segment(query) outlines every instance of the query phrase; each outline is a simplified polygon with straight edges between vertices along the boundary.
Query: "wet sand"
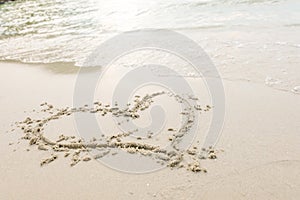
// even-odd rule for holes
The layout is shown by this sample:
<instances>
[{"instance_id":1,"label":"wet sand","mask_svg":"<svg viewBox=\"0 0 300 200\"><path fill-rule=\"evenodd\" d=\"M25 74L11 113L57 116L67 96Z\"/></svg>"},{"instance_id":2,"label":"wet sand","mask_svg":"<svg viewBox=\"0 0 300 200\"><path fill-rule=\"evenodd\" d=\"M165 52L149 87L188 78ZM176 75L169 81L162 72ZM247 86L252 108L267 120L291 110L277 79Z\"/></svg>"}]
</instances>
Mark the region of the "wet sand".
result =
<instances>
[{"instance_id":1,"label":"wet sand","mask_svg":"<svg viewBox=\"0 0 300 200\"><path fill-rule=\"evenodd\" d=\"M300 162L299 158L300 124L300 96L291 93L275 90L260 84L242 81L224 81L226 100L226 117L223 132L216 148L225 150L214 160L206 160L200 163L208 169L208 173L192 173L184 169L172 169L166 168L153 173L135 175L116 171L94 160L79 163L72 168L68 159L58 159L44 167L40 167L40 161L50 154L46 151L40 151L35 147L29 146L28 142L19 139L23 136L23 132L17 129L12 132L12 123L26 119L32 109L37 109L42 102L49 102L56 107L62 108L72 105L74 87L76 75L76 68L68 67L59 68L54 65L41 66L1 62L0 66L1 82L0 107L1 111L0 122L0 155L2 159L0 166L0 199L100 199L218 199L297 199L300 194L299 186L300 182ZM62 127L66 130L73 131L72 123L59 123L59 126L52 126L50 130L58 133Z\"/></svg>"}]
</instances>

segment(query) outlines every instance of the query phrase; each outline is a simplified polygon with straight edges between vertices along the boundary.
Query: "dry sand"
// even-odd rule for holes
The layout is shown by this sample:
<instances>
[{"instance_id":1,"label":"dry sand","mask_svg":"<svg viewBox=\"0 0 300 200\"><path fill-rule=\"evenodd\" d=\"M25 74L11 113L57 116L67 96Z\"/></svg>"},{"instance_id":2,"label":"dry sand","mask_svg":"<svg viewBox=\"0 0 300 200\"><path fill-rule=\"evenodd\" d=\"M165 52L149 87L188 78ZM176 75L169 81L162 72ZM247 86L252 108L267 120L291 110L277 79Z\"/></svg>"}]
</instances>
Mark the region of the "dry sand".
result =
<instances>
[{"instance_id":1,"label":"dry sand","mask_svg":"<svg viewBox=\"0 0 300 200\"><path fill-rule=\"evenodd\" d=\"M135 175L116 171L94 160L78 163L75 167L70 167L70 160L52 158L56 160L43 167L39 165L40 160L50 156L48 151L37 150L36 146L30 146L28 142L20 139L24 134L22 131L10 125L14 122L23 120L35 113L31 109L37 109L42 102L50 102L58 108L63 108L72 105L73 92L76 76L76 68L68 66L44 65L30 65L14 63L0 63L1 88L0 101L1 116L0 121L0 154L1 158L0 171L0 199L163 199L298 199L300 195L300 162L299 158L300 146L299 122L300 116L300 96L285 92L275 90L256 83L237 81L224 81L226 97L226 117L223 132L216 148L226 150L213 160L205 160L200 164L208 168L208 173L193 173L181 168L171 170L167 168L151 173ZM67 123L58 123L51 127L50 132L58 133L62 128L71 132L73 128Z\"/></svg>"}]
</instances>

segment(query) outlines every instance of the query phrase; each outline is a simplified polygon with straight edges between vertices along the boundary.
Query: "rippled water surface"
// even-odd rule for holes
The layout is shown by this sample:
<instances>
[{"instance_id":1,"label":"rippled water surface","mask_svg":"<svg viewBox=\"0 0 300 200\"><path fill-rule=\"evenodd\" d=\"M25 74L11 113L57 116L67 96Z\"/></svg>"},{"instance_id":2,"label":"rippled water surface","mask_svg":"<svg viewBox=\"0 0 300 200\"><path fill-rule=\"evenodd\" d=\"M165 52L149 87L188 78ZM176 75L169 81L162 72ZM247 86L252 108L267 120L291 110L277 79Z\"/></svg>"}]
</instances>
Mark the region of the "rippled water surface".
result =
<instances>
[{"instance_id":1,"label":"rippled water surface","mask_svg":"<svg viewBox=\"0 0 300 200\"><path fill-rule=\"evenodd\" d=\"M160 28L178 31L198 42L210 56L220 71L223 77L234 80L239 79L248 81L263 82L269 86L298 93L300 82L300 73L299 69L300 57L300 2L296 0L168 0L162 1L154 0L150 1L130 0L112 0L108 1L96 0L20 0L0 5L0 59L20 61L30 63L44 63L71 62L81 67L87 55L100 43L120 32L146 28Z\"/></svg>"}]
</instances>

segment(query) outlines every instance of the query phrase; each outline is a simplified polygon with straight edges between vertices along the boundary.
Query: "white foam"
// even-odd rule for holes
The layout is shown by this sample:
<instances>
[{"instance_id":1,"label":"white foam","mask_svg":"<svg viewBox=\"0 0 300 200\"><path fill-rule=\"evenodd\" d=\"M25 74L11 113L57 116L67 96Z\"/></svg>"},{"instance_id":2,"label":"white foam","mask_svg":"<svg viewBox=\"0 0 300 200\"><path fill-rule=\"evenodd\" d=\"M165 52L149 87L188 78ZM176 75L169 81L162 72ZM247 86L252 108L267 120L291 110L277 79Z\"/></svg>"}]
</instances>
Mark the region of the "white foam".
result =
<instances>
[{"instance_id":1,"label":"white foam","mask_svg":"<svg viewBox=\"0 0 300 200\"><path fill-rule=\"evenodd\" d=\"M282 83L282 81L278 79L273 78L269 76L267 76L265 80L265 84L269 86L271 86L278 85L278 84Z\"/></svg>"},{"instance_id":2,"label":"white foam","mask_svg":"<svg viewBox=\"0 0 300 200\"><path fill-rule=\"evenodd\" d=\"M293 94L294 93L300 94L300 85L295 87L292 89Z\"/></svg>"}]
</instances>

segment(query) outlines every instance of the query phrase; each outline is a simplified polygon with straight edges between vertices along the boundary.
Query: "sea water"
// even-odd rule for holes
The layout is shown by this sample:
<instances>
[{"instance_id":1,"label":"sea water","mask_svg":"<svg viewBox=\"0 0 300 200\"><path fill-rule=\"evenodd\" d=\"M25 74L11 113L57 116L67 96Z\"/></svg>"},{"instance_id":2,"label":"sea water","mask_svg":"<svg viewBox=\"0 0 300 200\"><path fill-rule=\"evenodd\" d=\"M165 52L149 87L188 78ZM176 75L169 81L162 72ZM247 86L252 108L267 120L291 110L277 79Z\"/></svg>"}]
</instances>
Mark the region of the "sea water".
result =
<instances>
[{"instance_id":1,"label":"sea water","mask_svg":"<svg viewBox=\"0 0 300 200\"><path fill-rule=\"evenodd\" d=\"M220 73L221 78L233 81L250 81L267 85L274 88L300 94L300 1L296 0L163 0L151 0L147 1L135 0L48 0L20 0L6 3L0 5L0 61L17 61L27 63L72 63L79 67L88 67L88 63L84 62L86 58L95 48L108 39L123 32L144 29L166 29L178 32L197 42L210 57ZM170 59L165 55L157 55L157 53L143 52L139 54L135 54L123 65L132 65L150 60ZM180 71L184 77L193 75L193 71L186 68L178 61L176 66L185 70Z\"/></svg>"}]
</instances>

